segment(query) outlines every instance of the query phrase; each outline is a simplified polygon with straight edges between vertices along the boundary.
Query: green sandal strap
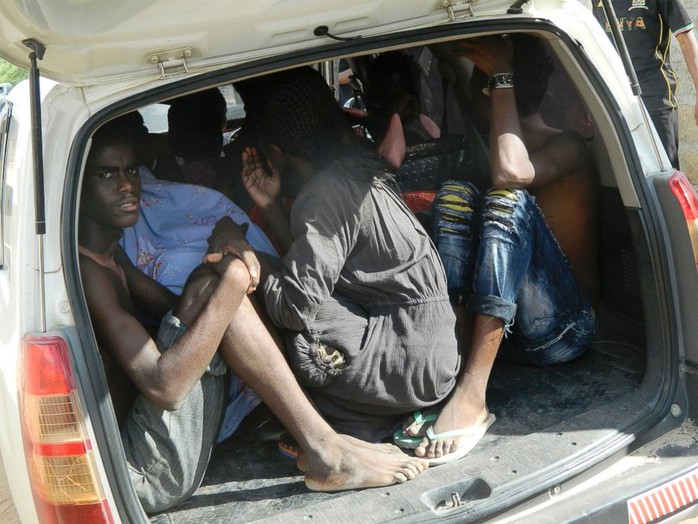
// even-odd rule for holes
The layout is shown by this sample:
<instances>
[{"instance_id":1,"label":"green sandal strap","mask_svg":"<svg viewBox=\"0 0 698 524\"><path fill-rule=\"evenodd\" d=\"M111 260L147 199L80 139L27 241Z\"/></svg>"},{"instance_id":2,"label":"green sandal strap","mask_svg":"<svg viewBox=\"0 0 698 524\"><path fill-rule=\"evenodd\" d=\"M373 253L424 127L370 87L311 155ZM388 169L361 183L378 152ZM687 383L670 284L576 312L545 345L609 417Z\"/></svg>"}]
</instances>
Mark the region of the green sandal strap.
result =
<instances>
[{"instance_id":1,"label":"green sandal strap","mask_svg":"<svg viewBox=\"0 0 698 524\"><path fill-rule=\"evenodd\" d=\"M421 410L414 410L413 415L414 423L420 425L429 422L433 422L437 420L438 416L436 413L425 416L423 416Z\"/></svg>"}]
</instances>

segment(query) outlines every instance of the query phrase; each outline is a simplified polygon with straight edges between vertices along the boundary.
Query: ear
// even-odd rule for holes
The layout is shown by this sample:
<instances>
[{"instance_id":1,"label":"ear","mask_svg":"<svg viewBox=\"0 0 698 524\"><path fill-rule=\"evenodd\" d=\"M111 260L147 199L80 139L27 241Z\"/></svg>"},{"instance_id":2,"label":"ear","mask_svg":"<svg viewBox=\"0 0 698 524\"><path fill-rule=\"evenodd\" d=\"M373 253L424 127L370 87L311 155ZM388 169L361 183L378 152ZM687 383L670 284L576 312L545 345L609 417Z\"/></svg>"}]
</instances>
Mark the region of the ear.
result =
<instances>
[{"instance_id":1,"label":"ear","mask_svg":"<svg viewBox=\"0 0 698 524\"><path fill-rule=\"evenodd\" d=\"M279 158L285 156L284 152L276 145L271 143L270 148L271 156Z\"/></svg>"},{"instance_id":2,"label":"ear","mask_svg":"<svg viewBox=\"0 0 698 524\"><path fill-rule=\"evenodd\" d=\"M267 160L271 162L276 166L283 166L288 161L287 156L280 147L274 144L270 144L268 148L267 155Z\"/></svg>"},{"instance_id":3,"label":"ear","mask_svg":"<svg viewBox=\"0 0 698 524\"><path fill-rule=\"evenodd\" d=\"M286 154L281 148L274 144L269 144L269 146L265 148L265 157L271 168L282 174L287 170L291 161L290 155Z\"/></svg>"}]
</instances>

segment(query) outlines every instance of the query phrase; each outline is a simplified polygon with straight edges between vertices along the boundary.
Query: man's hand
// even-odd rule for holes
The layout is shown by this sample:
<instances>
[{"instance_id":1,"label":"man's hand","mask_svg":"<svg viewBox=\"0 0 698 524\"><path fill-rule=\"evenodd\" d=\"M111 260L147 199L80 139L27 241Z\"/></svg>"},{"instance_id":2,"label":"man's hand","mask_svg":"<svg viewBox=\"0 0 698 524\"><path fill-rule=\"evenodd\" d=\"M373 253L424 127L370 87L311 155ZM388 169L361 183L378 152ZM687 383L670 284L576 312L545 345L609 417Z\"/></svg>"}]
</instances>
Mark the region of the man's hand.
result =
<instances>
[{"instance_id":1,"label":"man's hand","mask_svg":"<svg viewBox=\"0 0 698 524\"><path fill-rule=\"evenodd\" d=\"M248 294L253 292L259 284L260 276L260 264L254 251L245 238L249 224L238 225L227 216L220 219L216 224L208 241L209 245L209 252L204 258L204 263L212 266L217 272L221 273L227 266L221 268L215 267L223 260L226 255L231 255L242 260L250 274L250 286L248 290Z\"/></svg>"},{"instance_id":2,"label":"man's hand","mask_svg":"<svg viewBox=\"0 0 698 524\"><path fill-rule=\"evenodd\" d=\"M505 35L500 36L490 36L461 40L456 43L457 47L453 52L456 56L461 56L469 59L481 70L489 77L497 73L507 73L512 71L513 51L513 44L510 38Z\"/></svg>"},{"instance_id":3,"label":"man's hand","mask_svg":"<svg viewBox=\"0 0 698 524\"><path fill-rule=\"evenodd\" d=\"M265 168L258 152L254 147L247 147L243 150L242 157L242 169L241 176L246 189L252 199L260 208L264 209L276 201L280 193L281 187L281 175L268 163L270 175Z\"/></svg>"}]
</instances>

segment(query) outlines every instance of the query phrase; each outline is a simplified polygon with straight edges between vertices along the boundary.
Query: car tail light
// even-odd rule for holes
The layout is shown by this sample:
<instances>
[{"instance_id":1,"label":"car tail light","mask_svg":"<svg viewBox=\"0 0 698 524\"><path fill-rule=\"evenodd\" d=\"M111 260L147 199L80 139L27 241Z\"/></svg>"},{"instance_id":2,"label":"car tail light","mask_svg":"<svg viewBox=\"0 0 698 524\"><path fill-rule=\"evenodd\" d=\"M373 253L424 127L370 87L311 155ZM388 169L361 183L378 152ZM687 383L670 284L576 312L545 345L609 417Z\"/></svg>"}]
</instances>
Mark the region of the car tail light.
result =
<instances>
[{"instance_id":1,"label":"car tail light","mask_svg":"<svg viewBox=\"0 0 698 524\"><path fill-rule=\"evenodd\" d=\"M113 519L97 473L91 443L85 432L83 413L70 364L65 341L58 336L24 337L21 342L19 380L22 427L26 458L36 506L40 521L50 523L112 523Z\"/></svg>"},{"instance_id":2,"label":"car tail light","mask_svg":"<svg viewBox=\"0 0 698 524\"><path fill-rule=\"evenodd\" d=\"M645 524L657 521L683 508L695 503L698 499L698 470L694 470L682 476L644 493L627 501L629 524Z\"/></svg>"},{"instance_id":3,"label":"car tail light","mask_svg":"<svg viewBox=\"0 0 698 524\"><path fill-rule=\"evenodd\" d=\"M674 172L669 179L669 184L673 193L679 202L686 221L696 264L698 265L698 195L696 191L685 175L679 172Z\"/></svg>"}]
</instances>

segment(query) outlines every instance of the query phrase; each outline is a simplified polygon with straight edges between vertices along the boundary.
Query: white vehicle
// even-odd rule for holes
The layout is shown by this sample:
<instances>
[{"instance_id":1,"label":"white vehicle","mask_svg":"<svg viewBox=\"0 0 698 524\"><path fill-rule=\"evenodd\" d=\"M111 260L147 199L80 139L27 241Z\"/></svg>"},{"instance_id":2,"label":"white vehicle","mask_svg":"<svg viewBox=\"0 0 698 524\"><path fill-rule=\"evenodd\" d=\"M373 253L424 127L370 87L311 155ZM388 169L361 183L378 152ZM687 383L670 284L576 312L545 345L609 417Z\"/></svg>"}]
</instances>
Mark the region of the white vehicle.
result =
<instances>
[{"instance_id":1,"label":"white vehicle","mask_svg":"<svg viewBox=\"0 0 698 524\"><path fill-rule=\"evenodd\" d=\"M49 1L4 0L0 6L0 57L30 70L30 79L11 90L0 116L0 450L13 502L22 522L264 522L428 521L451 522L630 522L677 521L698 513L698 300L698 197L685 175L672 169L616 48L587 8L577 0L347 0L295 2L204 0ZM429 469L412 482L386 488L329 494L306 491L294 464L280 456L274 444L257 444L242 432L216 448L203 483L188 503L160 515L145 515L131 485L102 362L86 307L78 266L77 227L82 170L94 131L111 118L205 88L228 86L241 79L303 64L318 64L331 84L336 80L335 61L347 57L359 77L366 56L392 49L423 47L433 55L437 84L451 89L461 121L468 121L468 64L448 51L456 39L518 32L532 33L545 41L556 62L560 83L547 100L546 115L560 126L570 99L590 117L586 135L597 165L600 183L602 299L597 339L582 359L553 369L496 365L487 397L498 420L478 446L461 461Z\"/></svg>"},{"instance_id":2,"label":"white vehicle","mask_svg":"<svg viewBox=\"0 0 698 524\"><path fill-rule=\"evenodd\" d=\"M0 108L3 105L7 97L7 96L12 88L13 87L11 83L6 82L2 82L1 84L0 82Z\"/></svg>"}]
</instances>

